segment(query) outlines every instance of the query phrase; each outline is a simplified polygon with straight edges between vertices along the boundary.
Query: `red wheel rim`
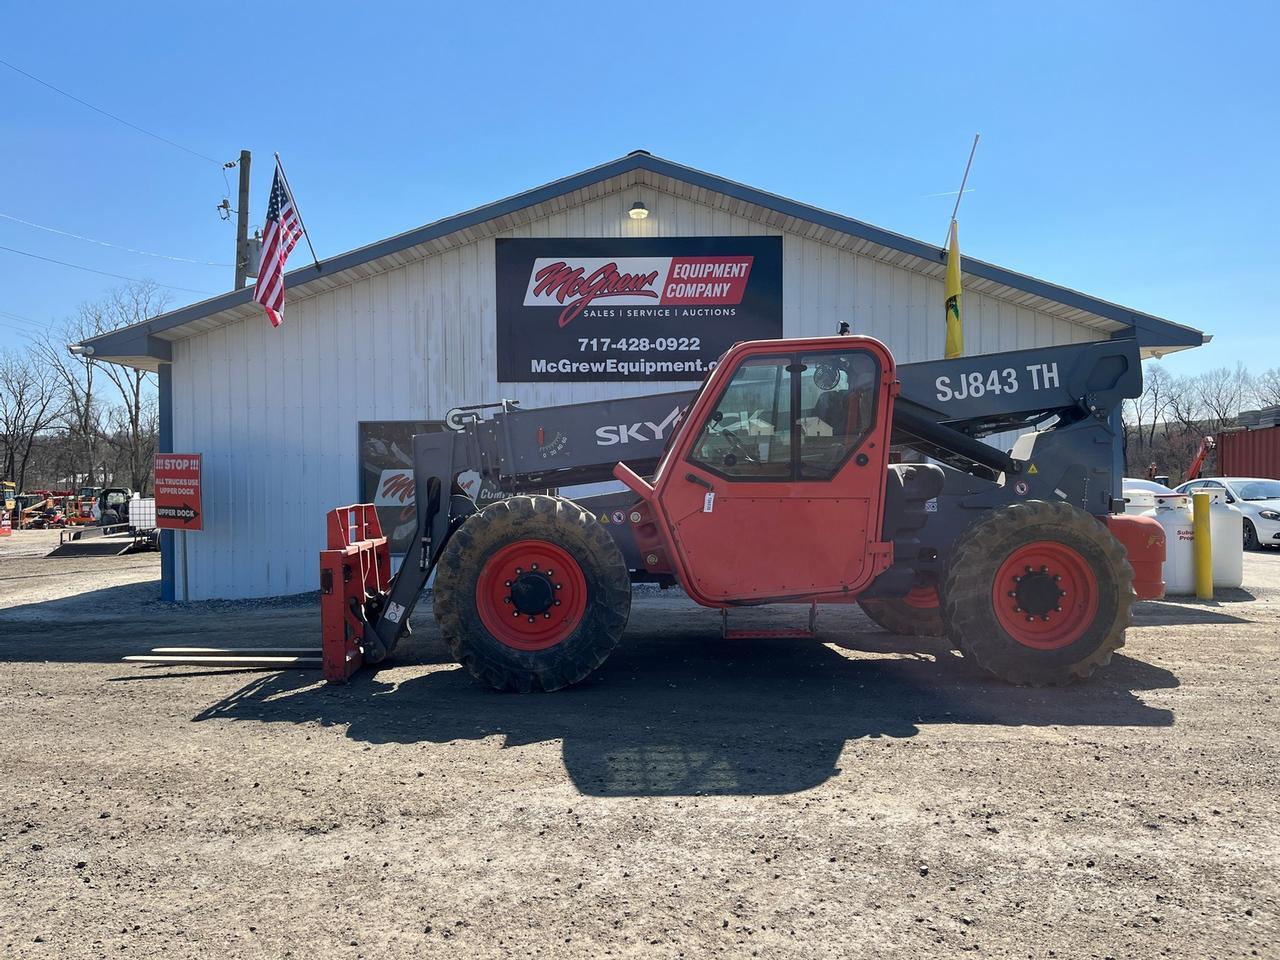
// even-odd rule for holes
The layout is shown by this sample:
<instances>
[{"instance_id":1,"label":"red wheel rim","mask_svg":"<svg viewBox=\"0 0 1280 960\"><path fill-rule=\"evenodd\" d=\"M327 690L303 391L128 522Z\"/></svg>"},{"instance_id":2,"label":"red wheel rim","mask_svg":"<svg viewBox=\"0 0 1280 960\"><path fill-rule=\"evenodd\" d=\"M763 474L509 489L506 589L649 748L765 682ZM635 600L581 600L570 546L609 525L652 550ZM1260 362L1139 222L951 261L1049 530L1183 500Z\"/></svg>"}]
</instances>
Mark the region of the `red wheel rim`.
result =
<instances>
[{"instance_id":1,"label":"red wheel rim","mask_svg":"<svg viewBox=\"0 0 1280 960\"><path fill-rule=\"evenodd\" d=\"M1088 630L1098 609L1099 597L1096 579L1088 561L1075 550L1061 543L1050 541L1036 541L1016 549L999 568L992 590L993 607L1000 626L1020 644L1038 650L1053 650L1065 647L1079 640Z\"/></svg>"},{"instance_id":2,"label":"red wheel rim","mask_svg":"<svg viewBox=\"0 0 1280 960\"><path fill-rule=\"evenodd\" d=\"M918 585L903 597L905 605L918 609L937 609L940 605L939 597L935 587Z\"/></svg>"},{"instance_id":3,"label":"red wheel rim","mask_svg":"<svg viewBox=\"0 0 1280 960\"><path fill-rule=\"evenodd\" d=\"M493 553L483 567L476 588L476 605L482 622L491 635L507 646L524 651L543 651L567 639L582 621L587 601L587 585L580 566L567 551L554 544L539 540L523 540L508 544Z\"/></svg>"}]
</instances>

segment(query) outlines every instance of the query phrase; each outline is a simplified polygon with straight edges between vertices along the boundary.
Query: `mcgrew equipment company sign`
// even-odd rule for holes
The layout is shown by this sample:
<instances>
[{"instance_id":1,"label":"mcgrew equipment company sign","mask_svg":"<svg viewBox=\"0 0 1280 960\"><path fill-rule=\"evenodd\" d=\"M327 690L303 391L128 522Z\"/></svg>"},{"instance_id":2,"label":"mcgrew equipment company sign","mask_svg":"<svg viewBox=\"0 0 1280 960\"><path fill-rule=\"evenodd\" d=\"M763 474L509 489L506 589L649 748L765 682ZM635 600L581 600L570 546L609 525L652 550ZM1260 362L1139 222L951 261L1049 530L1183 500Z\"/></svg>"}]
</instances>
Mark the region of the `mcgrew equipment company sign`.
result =
<instances>
[{"instance_id":1,"label":"mcgrew equipment company sign","mask_svg":"<svg viewBox=\"0 0 1280 960\"><path fill-rule=\"evenodd\" d=\"M519 382L542 381L701 380L728 347L741 340L776 338L782 336L782 239L778 237L703 237L695 238L575 239L497 239L496 246L498 380Z\"/></svg>"}]
</instances>

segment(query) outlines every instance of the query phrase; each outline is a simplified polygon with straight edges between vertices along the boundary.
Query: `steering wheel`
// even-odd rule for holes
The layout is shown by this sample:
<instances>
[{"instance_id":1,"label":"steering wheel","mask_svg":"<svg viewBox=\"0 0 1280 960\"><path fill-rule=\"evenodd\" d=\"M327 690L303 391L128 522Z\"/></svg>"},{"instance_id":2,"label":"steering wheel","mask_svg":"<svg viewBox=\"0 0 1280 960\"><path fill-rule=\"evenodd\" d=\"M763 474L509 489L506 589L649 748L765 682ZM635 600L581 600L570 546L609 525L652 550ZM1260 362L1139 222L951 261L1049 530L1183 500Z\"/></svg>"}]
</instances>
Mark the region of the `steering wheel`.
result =
<instances>
[{"instance_id":1,"label":"steering wheel","mask_svg":"<svg viewBox=\"0 0 1280 960\"><path fill-rule=\"evenodd\" d=\"M746 446L733 430L723 430L718 432L720 436L726 437L734 448L739 452L744 460L751 463L758 463L757 459L751 455Z\"/></svg>"},{"instance_id":2,"label":"steering wheel","mask_svg":"<svg viewBox=\"0 0 1280 960\"><path fill-rule=\"evenodd\" d=\"M742 457L746 462L755 463L759 462L756 458L752 456L747 447L741 439L734 431L727 428L721 428L708 431L712 436L723 437L728 440L730 444ZM715 426L719 426L721 419L715 420Z\"/></svg>"}]
</instances>

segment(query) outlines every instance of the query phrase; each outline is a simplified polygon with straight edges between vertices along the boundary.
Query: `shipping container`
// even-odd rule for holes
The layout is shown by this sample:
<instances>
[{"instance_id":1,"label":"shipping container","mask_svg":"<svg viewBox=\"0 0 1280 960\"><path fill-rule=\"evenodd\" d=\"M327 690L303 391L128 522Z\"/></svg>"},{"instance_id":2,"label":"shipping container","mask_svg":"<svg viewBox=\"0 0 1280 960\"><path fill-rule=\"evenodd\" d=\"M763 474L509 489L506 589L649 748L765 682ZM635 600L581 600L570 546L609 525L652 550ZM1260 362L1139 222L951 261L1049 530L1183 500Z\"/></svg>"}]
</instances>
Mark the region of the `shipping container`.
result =
<instances>
[{"instance_id":1,"label":"shipping container","mask_svg":"<svg viewBox=\"0 0 1280 960\"><path fill-rule=\"evenodd\" d=\"M1280 425L1259 429L1226 432L1219 435L1217 442L1219 474L1223 476L1250 477L1280 479Z\"/></svg>"}]
</instances>

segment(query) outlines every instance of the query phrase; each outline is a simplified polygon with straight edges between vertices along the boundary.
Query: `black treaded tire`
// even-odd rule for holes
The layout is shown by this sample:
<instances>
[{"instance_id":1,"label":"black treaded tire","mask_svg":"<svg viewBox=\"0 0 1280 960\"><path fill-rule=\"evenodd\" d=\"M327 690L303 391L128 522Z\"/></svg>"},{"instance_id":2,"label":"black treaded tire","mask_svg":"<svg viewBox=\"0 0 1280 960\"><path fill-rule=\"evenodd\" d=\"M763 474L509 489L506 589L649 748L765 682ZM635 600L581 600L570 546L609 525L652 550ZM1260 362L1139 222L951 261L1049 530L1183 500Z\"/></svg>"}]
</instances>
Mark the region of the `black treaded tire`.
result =
<instances>
[{"instance_id":1,"label":"black treaded tire","mask_svg":"<svg viewBox=\"0 0 1280 960\"><path fill-rule=\"evenodd\" d=\"M946 633L940 606L929 608L913 606L902 597L875 597L858 600L859 606L870 619L889 633L904 636L941 637Z\"/></svg>"},{"instance_id":2,"label":"black treaded tire","mask_svg":"<svg viewBox=\"0 0 1280 960\"><path fill-rule=\"evenodd\" d=\"M107 526L121 523L119 514L114 509L109 509L102 512L99 522L101 526Z\"/></svg>"},{"instance_id":3,"label":"black treaded tire","mask_svg":"<svg viewBox=\"0 0 1280 960\"><path fill-rule=\"evenodd\" d=\"M1256 550L1260 549L1261 545L1257 535L1255 525L1246 517L1243 522L1243 549L1248 550Z\"/></svg>"},{"instance_id":4,"label":"black treaded tire","mask_svg":"<svg viewBox=\"0 0 1280 960\"><path fill-rule=\"evenodd\" d=\"M558 690L579 682L601 665L621 640L629 616L631 593L629 572L617 544L591 513L569 499L541 495L514 497L494 502L469 517L449 540L438 565L433 600L434 613L451 653L473 676L498 690L526 692ZM585 608L576 628L556 645L537 650L519 650L498 638L485 626L478 608L477 589L487 561L499 550L522 541L546 542L568 553L579 566L585 586Z\"/></svg>"},{"instance_id":5,"label":"black treaded tire","mask_svg":"<svg viewBox=\"0 0 1280 960\"><path fill-rule=\"evenodd\" d=\"M985 670L1010 683L1035 686L1060 685L1085 677L1109 662L1114 651L1123 645L1134 597L1132 588L1133 572L1121 543L1093 516L1066 503L1027 501L992 511L969 527L958 539L943 586L943 607L947 633L954 646ZM1053 649L1038 649L1021 642L1003 625L995 609L995 584L1003 566L1019 549L1043 542L1051 543L1086 572L1097 603L1084 632L1069 644Z\"/></svg>"}]
</instances>

